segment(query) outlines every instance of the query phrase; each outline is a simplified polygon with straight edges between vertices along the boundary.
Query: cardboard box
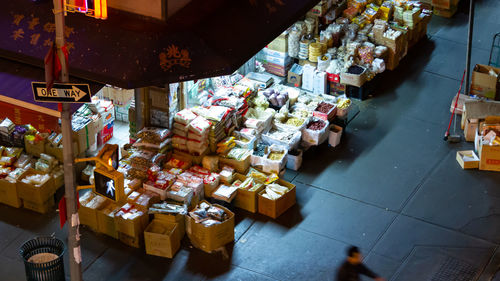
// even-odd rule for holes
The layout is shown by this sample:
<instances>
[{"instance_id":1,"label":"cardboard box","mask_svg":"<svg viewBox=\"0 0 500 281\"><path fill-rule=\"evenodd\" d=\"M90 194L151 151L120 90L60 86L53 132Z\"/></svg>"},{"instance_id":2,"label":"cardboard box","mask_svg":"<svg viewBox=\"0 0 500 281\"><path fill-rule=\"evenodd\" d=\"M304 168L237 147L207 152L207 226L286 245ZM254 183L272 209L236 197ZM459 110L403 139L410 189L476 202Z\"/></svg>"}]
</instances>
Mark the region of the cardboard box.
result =
<instances>
[{"instance_id":1,"label":"cardboard box","mask_svg":"<svg viewBox=\"0 0 500 281\"><path fill-rule=\"evenodd\" d=\"M464 104L463 122L464 124L464 134L467 141L474 141L475 137L475 133L478 126L481 121L495 116L500 116L500 102L492 101L478 101L474 100L472 101L465 101Z\"/></svg>"},{"instance_id":2,"label":"cardboard box","mask_svg":"<svg viewBox=\"0 0 500 281\"><path fill-rule=\"evenodd\" d=\"M458 6L453 6L449 9L440 9L435 7L433 10L433 14L437 16L439 16L447 18L451 18L456 12L458 8Z\"/></svg>"},{"instance_id":3,"label":"cardboard box","mask_svg":"<svg viewBox=\"0 0 500 281\"><path fill-rule=\"evenodd\" d=\"M219 157L219 165L221 169L225 165L233 167L237 172L242 174L246 174L250 166L251 160L250 154L249 153L245 159L240 161L238 160L230 159L223 157Z\"/></svg>"},{"instance_id":4,"label":"cardboard box","mask_svg":"<svg viewBox=\"0 0 500 281\"><path fill-rule=\"evenodd\" d=\"M238 188L237 194L233 201L234 205L235 206L241 209L254 213L256 213L258 209L257 208L258 201L257 199L257 195L261 190L265 188L264 184L261 187L254 191L251 191ZM239 180L243 182L247 177L241 174L237 173L236 173L234 177L234 178Z\"/></svg>"},{"instance_id":5,"label":"cardboard box","mask_svg":"<svg viewBox=\"0 0 500 281\"><path fill-rule=\"evenodd\" d=\"M479 168L479 164L480 160L473 150L467 150L465 151L457 151L456 157L457 161L462 168L465 169L475 169ZM473 159L469 159L465 158L464 160L465 155L466 156Z\"/></svg>"},{"instance_id":6,"label":"cardboard box","mask_svg":"<svg viewBox=\"0 0 500 281\"><path fill-rule=\"evenodd\" d=\"M281 34L281 35L277 37L277 38L267 45L267 49L268 48L271 50L287 53L288 49L288 34Z\"/></svg>"},{"instance_id":7,"label":"cardboard box","mask_svg":"<svg viewBox=\"0 0 500 281\"><path fill-rule=\"evenodd\" d=\"M479 148L480 162L479 169L481 170L496 171L500 171L500 146L496 146L484 145L480 144Z\"/></svg>"},{"instance_id":8,"label":"cardboard box","mask_svg":"<svg viewBox=\"0 0 500 281\"><path fill-rule=\"evenodd\" d=\"M48 199L52 197L54 193L54 184L53 177L49 177L46 181L39 186L36 186L22 182L22 179L35 174L43 175L45 173L32 169L30 169L19 178L18 183L18 189L19 197L25 201L33 202L39 204L45 203Z\"/></svg>"},{"instance_id":9,"label":"cardboard box","mask_svg":"<svg viewBox=\"0 0 500 281\"><path fill-rule=\"evenodd\" d=\"M215 250L222 247L231 242L234 241L234 228L235 226L234 213L227 209L217 204L212 205L224 210L229 216L227 220L221 223L206 227L200 223L196 223L190 216L186 216L186 231L192 245L208 253L210 253ZM205 200L204 202L208 204Z\"/></svg>"},{"instance_id":10,"label":"cardboard box","mask_svg":"<svg viewBox=\"0 0 500 281\"><path fill-rule=\"evenodd\" d=\"M471 82L470 94L485 97L491 99L500 99L499 90L500 92L500 68L496 68L488 65L476 64L472 73ZM490 71L496 73L496 76L490 75Z\"/></svg>"},{"instance_id":11,"label":"cardboard box","mask_svg":"<svg viewBox=\"0 0 500 281\"><path fill-rule=\"evenodd\" d=\"M18 195L18 185L17 181L15 182L11 182L5 179L0 179L0 203L2 203L16 208L20 208L22 205L22 201L21 199Z\"/></svg>"},{"instance_id":12,"label":"cardboard box","mask_svg":"<svg viewBox=\"0 0 500 281\"><path fill-rule=\"evenodd\" d=\"M54 199L55 198L51 197L44 202L40 203L22 199L22 203L25 209L28 209L42 214L46 214L47 213L54 208L55 204Z\"/></svg>"},{"instance_id":13,"label":"cardboard box","mask_svg":"<svg viewBox=\"0 0 500 281\"><path fill-rule=\"evenodd\" d=\"M288 73L288 75L287 82L293 85L295 86L293 87L301 87L302 81L303 67L298 64L294 64Z\"/></svg>"},{"instance_id":14,"label":"cardboard box","mask_svg":"<svg viewBox=\"0 0 500 281\"><path fill-rule=\"evenodd\" d=\"M118 235L119 240L123 243L129 246L131 246L136 248L140 248L141 247L143 243L144 233L137 234L133 236L130 236L126 234L122 233L119 232Z\"/></svg>"},{"instance_id":15,"label":"cardboard box","mask_svg":"<svg viewBox=\"0 0 500 281\"><path fill-rule=\"evenodd\" d=\"M98 232L105 234L114 238L118 240L118 234L115 223L114 218L114 214L119 210L119 206L114 203L110 202L105 204L103 208L96 210L97 228Z\"/></svg>"},{"instance_id":16,"label":"cardboard box","mask_svg":"<svg viewBox=\"0 0 500 281\"><path fill-rule=\"evenodd\" d=\"M449 9L453 6L455 6L458 4L459 0L431 0L431 5L434 7L441 9Z\"/></svg>"},{"instance_id":17,"label":"cardboard box","mask_svg":"<svg viewBox=\"0 0 500 281\"><path fill-rule=\"evenodd\" d=\"M154 219L147 227L144 232L144 236L145 248L147 254L152 255L170 258L172 258L179 249L180 247L180 241L178 231L178 224L165 221L158 219Z\"/></svg>"},{"instance_id":18,"label":"cardboard box","mask_svg":"<svg viewBox=\"0 0 500 281\"><path fill-rule=\"evenodd\" d=\"M365 68L361 74L341 73L340 76L341 84L351 85L353 86L360 87L365 83L367 74L367 72Z\"/></svg>"},{"instance_id":19,"label":"cardboard box","mask_svg":"<svg viewBox=\"0 0 500 281\"><path fill-rule=\"evenodd\" d=\"M80 206L78 210L80 223L89 227L94 231L98 232L97 210L101 209L107 202L107 199L99 195L93 193L89 200L85 202L80 199Z\"/></svg>"},{"instance_id":20,"label":"cardboard box","mask_svg":"<svg viewBox=\"0 0 500 281\"><path fill-rule=\"evenodd\" d=\"M261 195L266 191L262 190L258 195L258 209L259 213L270 217L274 219L278 217L295 204L296 200L296 190L295 185L280 179L275 183L286 187L290 190L278 199L274 200L267 199Z\"/></svg>"},{"instance_id":21,"label":"cardboard box","mask_svg":"<svg viewBox=\"0 0 500 281\"><path fill-rule=\"evenodd\" d=\"M46 143L45 146L45 154L51 155L51 156L55 157L58 161L63 162L64 162L63 155L63 147L61 146L56 147L49 143ZM73 142L73 154L76 158L79 153L79 147L77 141Z\"/></svg>"},{"instance_id":22,"label":"cardboard box","mask_svg":"<svg viewBox=\"0 0 500 281\"><path fill-rule=\"evenodd\" d=\"M174 215L164 214L155 214L153 218L158 219L171 223L176 223L177 225L177 233L179 237L179 241L183 239L184 236L186 231L185 222L185 215L179 214Z\"/></svg>"},{"instance_id":23,"label":"cardboard box","mask_svg":"<svg viewBox=\"0 0 500 281\"><path fill-rule=\"evenodd\" d=\"M479 120L477 119L466 119L465 121L464 132L465 140L468 142L473 142L475 139L475 133L478 128Z\"/></svg>"},{"instance_id":24,"label":"cardboard box","mask_svg":"<svg viewBox=\"0 0 500 281\"><path fill-rule=\"evenodd\" d=\"M135 237L140 234L142 234L146 226L148 225L149 221L149 217L147 213L144 213L144 214L133 219L125 219L121 217L115 217L115 222L116 230L121 233L127 235L131 237Z\"/></svg>"},{"instance_id":25,"label":"cardboard box","mask_svg":"<svg viewBox=\"0 0 500 281\"><path fill-rule=\"evenodd\" d=\"M26 153L34 156L39 157L41 153L45 153L45 140L41 140L37 142L34 142L28 141L25 137L24 142Z\"/></svg>"},{"instance_id":26,"label":"cardboard box","mask_svg":"<svg viewBox=\"0 0 500 281\"><path fill-rule=\"evenodd\" d=\"M165 109L168 113L169 105L168 94L166 89L159 88L155 87L150 87L149 90L149 96L151 103L151 105L159 109Z\"/></svg>"}]
</instances>

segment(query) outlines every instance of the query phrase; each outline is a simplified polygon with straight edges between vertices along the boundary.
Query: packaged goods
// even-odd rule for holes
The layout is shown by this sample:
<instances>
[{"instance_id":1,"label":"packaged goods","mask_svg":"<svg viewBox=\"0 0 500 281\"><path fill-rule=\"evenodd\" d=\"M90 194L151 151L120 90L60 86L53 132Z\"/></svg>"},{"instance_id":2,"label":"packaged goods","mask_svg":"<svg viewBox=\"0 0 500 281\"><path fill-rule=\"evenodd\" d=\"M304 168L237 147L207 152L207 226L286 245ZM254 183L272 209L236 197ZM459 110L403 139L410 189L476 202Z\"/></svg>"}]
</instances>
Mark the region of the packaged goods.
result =
<instances>
[{"instance_id":1,"label":"packaged goods","mask_svg":"<svg viewBox=\"0 0 500 281\"><path fill-rule=\"evenodd\" d=\"M182 124L186 126L193 120L198 116L189 109L184 109L175 114L174 118L175 122Z\"/></svg>"},{"instance_id":2,"label":"packaged goods","mask_svg":"<svg viewBox=\"0 0 500 281\"><path fill-rule=\"evenodd\" d=\"M201 136L205 136L207 135L210 128L211 124L209 121L204 118L200 116L198 116L193 120L189 123L188 128L190 132L194 132L199 135Z\"/></svg>"},{"instance_id":3,"label":"packaged goods","mask_svg":"<svg viewBox=\"0 0 500 281\"><path fill-rule=\"evenodd\" d=\"M286 187L276 184L273 183L266 186L265 191L262 195L264 197L271 200L275 200L280 198L282 196L287 192L290 190Z\"/></svg>"},{"instance_id":4,"label":"packaged goods","mask_svg":"<svg viewBox=\"0 0 500 281\"><path fill-rule=\"evenodd\" d=\"M229 203L233 200L237 193L237 186L234 186L220 185L215 192L212 193L212 197Z\"/></svg>"}]
</instances>

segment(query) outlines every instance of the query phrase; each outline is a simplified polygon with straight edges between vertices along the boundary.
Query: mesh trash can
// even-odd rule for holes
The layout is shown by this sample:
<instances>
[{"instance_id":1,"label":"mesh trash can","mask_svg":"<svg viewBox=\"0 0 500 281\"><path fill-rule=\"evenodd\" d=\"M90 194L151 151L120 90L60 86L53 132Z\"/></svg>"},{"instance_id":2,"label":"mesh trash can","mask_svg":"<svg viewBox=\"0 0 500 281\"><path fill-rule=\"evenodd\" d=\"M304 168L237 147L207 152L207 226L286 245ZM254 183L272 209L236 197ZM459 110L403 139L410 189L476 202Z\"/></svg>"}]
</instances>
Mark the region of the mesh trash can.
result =
<instances>
[{"instance_id":1,"label":"mesh trash can","mask_svg":"<svg viewBox=\"0 0 500 281\"><path fill-rule=\"evenodd\" d=\"M20 249L20 254L23 259L25 265L26 277L28 281L64 281L65 279L63 254L64 256L65 246L61 240L53 237L37 237L24 243Z\"/></svg>"}]
</instances>

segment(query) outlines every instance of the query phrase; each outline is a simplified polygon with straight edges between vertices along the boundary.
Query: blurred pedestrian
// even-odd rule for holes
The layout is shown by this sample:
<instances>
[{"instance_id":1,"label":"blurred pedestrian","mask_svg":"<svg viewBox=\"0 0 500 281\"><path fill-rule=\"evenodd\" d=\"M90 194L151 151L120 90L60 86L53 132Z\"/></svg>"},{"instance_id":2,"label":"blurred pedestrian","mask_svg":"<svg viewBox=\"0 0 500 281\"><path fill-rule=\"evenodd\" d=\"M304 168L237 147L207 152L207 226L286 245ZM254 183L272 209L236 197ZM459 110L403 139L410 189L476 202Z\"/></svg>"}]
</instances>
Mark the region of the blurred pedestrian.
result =
<instances>
[{"instance_id":1,"label":"blurred pedestrian","mask_svg":"<svg viewBox=\"0 0 500 281\"><path fill-rule=\"evenodd\" d=\"M360 281L360 275L364 275L369 277L377 281L384 281L385 279L379 276L366 267L362 262L362 256L358 248L354 246L350 246L347 252L347 257L346 261L342 264L337 273L337 277L336 281Z\"/></svg>"}]
</instances>

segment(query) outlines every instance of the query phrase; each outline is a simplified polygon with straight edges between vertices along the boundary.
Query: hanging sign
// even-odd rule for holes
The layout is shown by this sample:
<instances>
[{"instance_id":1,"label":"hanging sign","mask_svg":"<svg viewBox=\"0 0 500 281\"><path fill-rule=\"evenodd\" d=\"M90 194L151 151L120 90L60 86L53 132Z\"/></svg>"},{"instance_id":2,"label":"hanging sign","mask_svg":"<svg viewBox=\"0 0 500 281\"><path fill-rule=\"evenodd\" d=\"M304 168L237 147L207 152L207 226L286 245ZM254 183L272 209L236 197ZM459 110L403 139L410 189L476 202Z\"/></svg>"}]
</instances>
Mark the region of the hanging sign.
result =
<instances>
[{"instance_id":1,"label":"hanging sign","mask_svg":"<svg viewBox=\"0 0 500 281\"><path fill-rule=\"evenodd\" d=\"M45 82L32 82L32 88L34 96L34 100L40 102L49 102L72 103L91 103L91 97L89 85L87 84L54 83L53 87L48 92L47 90Z\"/></svg>"},{"instance_id":2,"label":"hanging sign","mask_svg":"<svg viewBox=\"0 0 500 281\"><path fill-rule=\"evenodd\" d=\"M99 19L107 19L107 0L64 0L65 12L77 12L86 14L88 16L93 17Z\"/></svg>"}]
</instances>

